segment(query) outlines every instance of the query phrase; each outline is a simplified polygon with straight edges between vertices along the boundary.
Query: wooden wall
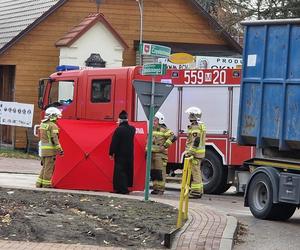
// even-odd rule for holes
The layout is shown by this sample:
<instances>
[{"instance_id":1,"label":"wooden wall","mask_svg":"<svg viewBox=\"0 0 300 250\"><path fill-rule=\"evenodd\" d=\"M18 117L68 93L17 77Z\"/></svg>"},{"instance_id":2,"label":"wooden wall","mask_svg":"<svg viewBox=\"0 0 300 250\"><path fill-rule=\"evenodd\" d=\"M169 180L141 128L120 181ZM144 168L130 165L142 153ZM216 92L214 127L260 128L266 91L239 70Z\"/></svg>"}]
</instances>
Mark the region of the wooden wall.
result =
<instances>
[{"instance_id":1,"label":"wooden wall","mask_svg":"<svg viewBox=\"0 0 300 250\"><path fill-rule=\"evenodd\" d=\"M16 65L16 76L15 81L16 89L14 101L37 104L37 90L39 78L46 77L54 71L59 61L59 50L55 46L55 42L69 30L80 22L87 15L96 11L96 4L88 0L69 0L59 9L36 27L13 46L0 56L0 64L5 65ZM227 43L220 38L203 17L190 6L186 0L144 0L144 23L143 40L152 41L207 44L225 45ZM134 41L139 41L140 25L140 15L137 3L133 0L106 0L100 6L100 11L104 14L106 18L127 43L130 47L124 53L124 66L135 65L135 57ZM25 129L17 128L15 146L18 148L25 147ZM38 123L40 119L39 108L35 106L34 122Z\"/></svg>"},{"instance_id":2,"label":"wooden wall","mask_svg":"<svg viewBox=\"0 0 300 250\"><path fill-rule=\"evenodd\" d=\"M15 67L10 65L2 66L0 64L0 100L5 101L9 101L9 102L14 100L14 86L15 78L14 80L15 74ZM12 126L0 125L0 135L1 139L0 142L1 144L12 145L13 135Z\"/></svg>"}]
</instances>

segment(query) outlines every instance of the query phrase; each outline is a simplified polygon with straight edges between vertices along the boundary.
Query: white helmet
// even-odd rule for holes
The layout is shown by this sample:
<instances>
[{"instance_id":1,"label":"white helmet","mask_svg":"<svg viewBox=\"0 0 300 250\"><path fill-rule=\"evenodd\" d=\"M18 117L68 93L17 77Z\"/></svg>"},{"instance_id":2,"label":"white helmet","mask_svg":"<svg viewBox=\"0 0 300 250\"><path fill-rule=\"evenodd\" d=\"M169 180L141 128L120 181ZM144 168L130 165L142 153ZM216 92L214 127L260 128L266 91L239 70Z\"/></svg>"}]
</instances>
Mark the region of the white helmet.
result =
<instances>
[{"instance_id":1,"label":"white helmet","mask_svg":"<svg viewBox=\"0 0 300 250\"><path fill-rule=\"evenodd\" d=\"M164 124L165 122L165 118L163 114L159 112L158 111L155 115L155 118L157 118L159 123L160 124Z\"/></svg>"},{"instance_id":2,"label":"white helmet","mask_svg":"<svg viewBox=\"0 0 300 250\"><path fill-rule=\"evenodd\" d=\"M56 119L61 117L62 115L62 113L58 108L54 107L50 107L46 109L45 114L45 119Z\"/></svg>"},{"instance_id":3,"label":"white helmet","mask_svg":"<svg viewBox=\"0 0 300 250\"><path fill-rule=\"evenodd\" d=\"M192 106L193 107L189 107L185 112L186 113L189 115L189 120L193 121L200 120L202 115L202 112L200 108Z\"/></svg>"}]
</instances>

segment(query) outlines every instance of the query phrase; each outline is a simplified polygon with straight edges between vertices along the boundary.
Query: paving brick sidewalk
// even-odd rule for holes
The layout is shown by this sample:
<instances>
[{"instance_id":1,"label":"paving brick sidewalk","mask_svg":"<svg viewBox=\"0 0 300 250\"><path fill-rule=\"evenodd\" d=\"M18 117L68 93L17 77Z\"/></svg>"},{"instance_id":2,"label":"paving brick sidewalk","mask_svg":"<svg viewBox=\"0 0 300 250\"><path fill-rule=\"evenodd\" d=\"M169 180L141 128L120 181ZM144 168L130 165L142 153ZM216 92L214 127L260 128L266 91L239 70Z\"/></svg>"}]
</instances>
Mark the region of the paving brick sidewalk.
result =
<instances>
[{"instance_id":1,"label":"paving brick sidewalk","mask_svg":"<svg viewBox=\"0 0 300 250\"><path fill-rule=\"evenodd\" d=\"M222 236L224 230L226 225L226 216L218 214L211 210L205 209L191 209L189 217L192 217L191 221L186 231L179 238L174 245L174 249L219 249Z\"/></svg>"},{"instance_id":2,"label":"paving brick sidewalk","mask_svg":"<svg viewBox=\"0 0 300 250\"><path fill-rule=\"evenodd\" d=\"M38 174L41 168L40 161L31 159L24 159L6 158L0 157L0 172L22 173L25 173Z\"/></svg>"},{"instance_id":3,"label":"paving brick sidewalk","mask_svg":"<svg viewBox=\"0 0 300 250\"><path fill-rule=\"evenodd\" d=\"M189 219L183 229L178 234L175 241L173 243L172 249L181 250L211 249L216 250L220 249L220 245L223 233L226 226L227 216L223 214L219 213L204 205L198 202L194 202L190 200L189 207ZM178 207L178 201L172 200L162 199L154 199L155 201L165 203L174 206Z\"/></svg>"},{"instance_id":4,"label":"paving brick sidewalk","mask_svg":"<svg viewBox=\"0 0 300 250\"><path fill-rule=\"evenodd\" d=\"M172 249L190 250L195 249L211 249L215 250L219 249L223 234L227 224L227 215L217 212L213 209L202 204L198 201L191 200L189 206L189 219L185 226L177 235L173 243ZM27 173L38 173L39 169L40 169L39 162L34 160L21 160L0 158L0 172L13 172L11 173L0 173L0 186L11 187L21 187L27 189L35 189L34 187L35 175ZM109 248L92 246L88 246L64 244L44 243L22 242L0 241L0 249L41 249L45 250L52 249L116 249L123 249L121 248ZM173 200L166 190L166 195L159 198L155 197L149 197L152 200L178 207L178 200ZM77 191L50 189L52 191L81 193L97 195L119 197L120 195L102 192ZM128 198L143 200L143 192L135 192L131 195L125 197ZM15 174L16 172L26 173L28 174ZM4 169L9 165L9 171ZM230 246L226 249L231 249L231 243ZM29 166L27 170L25 166ZM12 181L9 180L10 176Z\"/></svg>"}]
</instances>

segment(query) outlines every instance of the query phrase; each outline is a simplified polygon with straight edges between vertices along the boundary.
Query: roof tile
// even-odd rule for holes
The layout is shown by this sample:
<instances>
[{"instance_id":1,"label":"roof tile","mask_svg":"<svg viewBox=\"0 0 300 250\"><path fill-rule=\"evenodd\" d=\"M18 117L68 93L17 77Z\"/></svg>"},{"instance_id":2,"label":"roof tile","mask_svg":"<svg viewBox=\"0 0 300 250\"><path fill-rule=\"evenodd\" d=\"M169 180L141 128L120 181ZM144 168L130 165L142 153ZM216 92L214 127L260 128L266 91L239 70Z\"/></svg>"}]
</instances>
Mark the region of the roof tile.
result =
<instances>
[{"instance_id":1,"label":"roof tile","mask_svg":"<svg viewBox=\"0 0 300 250\"><path fill-rule=\"evenodd\" d=\"M42 16L61 0L0 0L0 50L15 38L23 31L27 28L39 18Z\"/></svg>"},{"instance_id":2,"label":"roof tile","mask_svg":"<svg viewBox=\"0 0 300 250\"><path fill-rule=\"evenodd\" d=\"M88 16L82 20L83 21L74 27L67 33L61 38L57 41L55 45L58 47L62 47L66 46L67 47L71 45L73 43L82 35L93 26L96 22L100 22L106 26L106 28L110 30L117 40L121 43L124 48L128 48L128 46L126 43L117 32L110 24L101 13L93 13Z\"/></svg>"}]
</instances>

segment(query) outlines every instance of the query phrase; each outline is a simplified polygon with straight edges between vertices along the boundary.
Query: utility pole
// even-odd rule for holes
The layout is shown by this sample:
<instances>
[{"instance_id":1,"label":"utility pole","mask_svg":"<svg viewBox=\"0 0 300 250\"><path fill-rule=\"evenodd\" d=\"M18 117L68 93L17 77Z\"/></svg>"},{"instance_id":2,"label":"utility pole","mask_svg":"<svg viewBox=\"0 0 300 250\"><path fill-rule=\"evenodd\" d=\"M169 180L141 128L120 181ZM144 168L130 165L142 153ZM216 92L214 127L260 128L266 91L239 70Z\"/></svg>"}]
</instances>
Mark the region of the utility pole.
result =
<instances>
[{"instance_id":1,"label":"utility pole","mask_svg":"<svg viewBox=\"0 0 300 250\"><path fill-rule=\"evenodd\" d=\"M101 12L100 11L100 5L102 2L102 0L94 0L92 1L96 2L97 8L97 13Z\"/></svg>"},{"instance_id":2,"label":"utility pole","mask_svg":"<svg viewBox=\"0 0 300 250\"><path fill-rule=\"evenodd\" d=\"M142 55L142 48L143 32L143 15L144 5L143 0L136 0L137 4L138 3L140 14L140 32L139 49L139 64L142 66L143 65L142 58L143 60Z\"/></svg>"}]
</instances>

